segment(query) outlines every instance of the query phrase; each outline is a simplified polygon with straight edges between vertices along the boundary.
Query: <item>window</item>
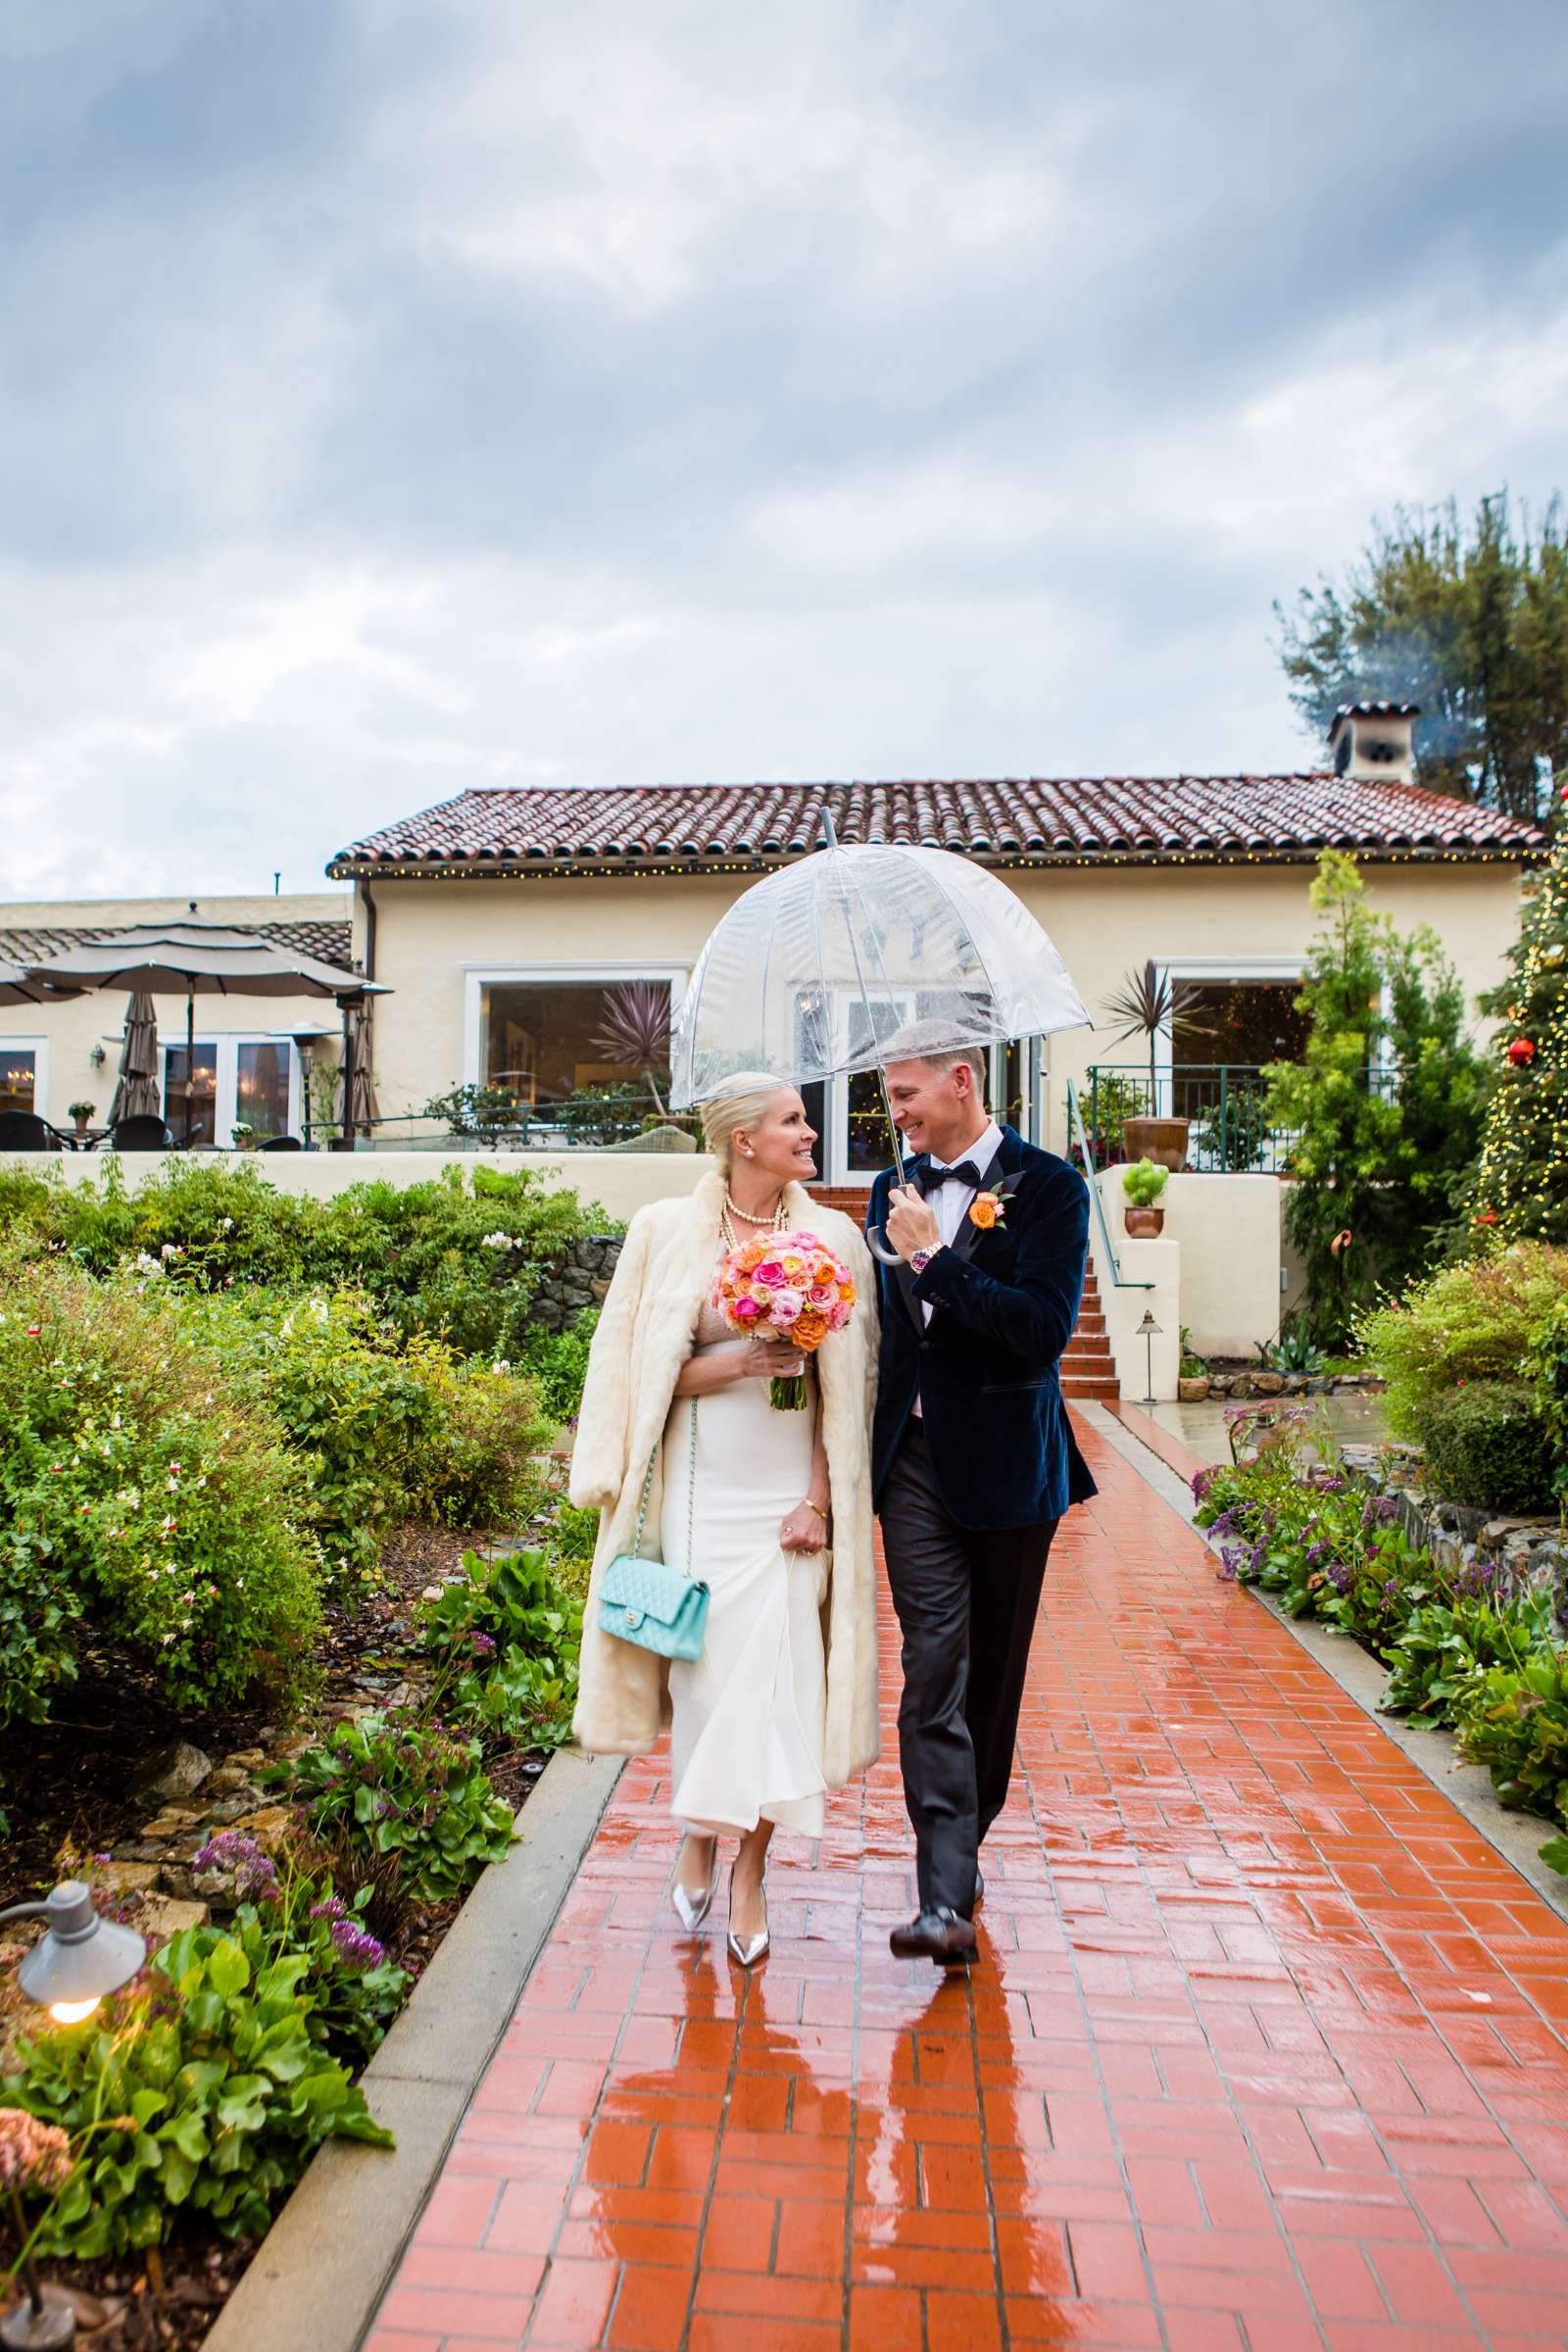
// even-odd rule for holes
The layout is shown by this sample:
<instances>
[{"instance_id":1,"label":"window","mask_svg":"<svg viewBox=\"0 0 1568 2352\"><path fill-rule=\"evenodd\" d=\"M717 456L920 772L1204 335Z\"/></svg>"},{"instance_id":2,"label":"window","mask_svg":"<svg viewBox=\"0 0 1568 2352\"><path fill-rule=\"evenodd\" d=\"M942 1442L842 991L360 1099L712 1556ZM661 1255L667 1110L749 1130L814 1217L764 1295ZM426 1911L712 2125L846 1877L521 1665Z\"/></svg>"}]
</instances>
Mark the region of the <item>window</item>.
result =
<instances>
[{"instance_id":1,"label":"window","mask_svg":"<svg viewBox=\"0 0 1568 2352\"><path fill-rule=\"evenodd\" d=\"M1298 1060L1311 1025L1299 1003L1300 981L1295 978L1192 981L1187 984L1190 993L1172 1034L1171 1056L1174 1066L1225 1064L1257 1067L1274 1060Z\"/></svg>"},{"instance_id":2,"label":"window","mask_svg":"<svg viewBox=\"0 0 1568 2352\"><path fill-rule=\"evenodd\" d=\"M213 1144L217 1138L217 1043L196 1041L194 1052L194 1078L190 1088L188 1140L192 1145ZM179 1143L186 1142L187 1053L185 1047L165 1047L164 1117Z\"/></svg>"},{"instance_id":3,"label":"window","mask_svg":"<svg viewBox=\"0 0 1568 2352\"><path fill-rule=\"evenodd\" d=\"M0 1110L33 1112L37 1105L37 1050L0 1039Z\"/></svg>"},{"instance_id":4,"label":"window","mask_svg":"<svg viewBox=\"0 0 1568 2352\"><path fill-rule=\"evenodd\" d=\"M291 1066L293 1048L283 1040L242 1041L237 1049L235 1101L236 1122L249 1125L254 1140L260 1142L289 1132Z\"/></svg>"},{"instance_id":5,"label":"window","mask_svg":"<svg viewBox=\"0 0 1568 2352\"><path fill-rule=\"evenodd\" d=\"M634 1135L667 1103L672 981L630 973L623 976L497 977L479 980L477 1083L513 1097L532 1116L523 1123L565 1132L587 1144L604 1144Z\"/></svg>"}]
</instances>

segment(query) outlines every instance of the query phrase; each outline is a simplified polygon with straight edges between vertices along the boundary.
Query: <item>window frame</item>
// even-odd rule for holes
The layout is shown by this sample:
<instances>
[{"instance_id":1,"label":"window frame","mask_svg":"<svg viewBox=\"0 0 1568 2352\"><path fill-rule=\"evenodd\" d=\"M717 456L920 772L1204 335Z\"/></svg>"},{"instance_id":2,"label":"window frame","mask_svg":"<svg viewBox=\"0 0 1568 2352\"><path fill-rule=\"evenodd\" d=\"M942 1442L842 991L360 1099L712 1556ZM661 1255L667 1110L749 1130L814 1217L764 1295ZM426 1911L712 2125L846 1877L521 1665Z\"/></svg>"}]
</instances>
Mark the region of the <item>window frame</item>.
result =
<instances>
[{"instance_id":1,"label":"window frame","mask_svg":"<svg viewBox=\"0 0 1568 2352\"><path fill-rule=\"evenodd\" d=\"M1305 958L1298 955L1283 956L1180 956L1156 960L1156 976L1172 981L1244 985L1250 981L1303 980L1305 973ZM1173 1069L1173 1038L1168 1018L1154 1038L1156 1077L1170 1081Z\"/></svg>"},{"instance_id":2,"label":"window frame","mask_svg":"<svg viewBox=\"0 0 1568 2352\"><path fill-rule=\"evenodd\" d=\"M7 1053L30 1053L33 1057L33 1081L32 1113L48 1120L49 1114L47 1108L49 1068L48 1038L43 1035L28 1033L7 1033L0 1037L0 1054Z\"/></svg>"},{"instance_id":3,"label":"window frame","mask_svg":"<svg viewBox=\"0 0 1568 2352\"><path fill-rule=\"evenodd\" d=\"M197 1052L207 1045L215 1048L215 1137L212 1145L192 1148L232 1151L232 1130L237 1118L238 1050L247 1045L283 1046L287 1056L288 1094L285 1134L302 1135L303 1089L301 1056L291 1032L253 1030L231 1031L205 1031L198 1027L193 1042ZM177 1037L159 1032L160 1114L178 1137L180 1130L169 1107L168 1056L171 1052L184 1053L187 1039L182 1034Z\"/></svg>"},{"instance_id":4,"label":"window frame","mask_svg":"<svg viewBox=\"0 0 1568 2352\"><path fill-rule=\"evenodd\" d=\"M671 1022L687 992L692 964L638 959L605 959L591 962L531 960L514 963L464 963L459 966L464 976L464 1011L461 1084L475 1087L484 1085L483 995L486 987L498 985L584 985L624 986L640 980L669 986Z\"/></svg>"}]
</instances>

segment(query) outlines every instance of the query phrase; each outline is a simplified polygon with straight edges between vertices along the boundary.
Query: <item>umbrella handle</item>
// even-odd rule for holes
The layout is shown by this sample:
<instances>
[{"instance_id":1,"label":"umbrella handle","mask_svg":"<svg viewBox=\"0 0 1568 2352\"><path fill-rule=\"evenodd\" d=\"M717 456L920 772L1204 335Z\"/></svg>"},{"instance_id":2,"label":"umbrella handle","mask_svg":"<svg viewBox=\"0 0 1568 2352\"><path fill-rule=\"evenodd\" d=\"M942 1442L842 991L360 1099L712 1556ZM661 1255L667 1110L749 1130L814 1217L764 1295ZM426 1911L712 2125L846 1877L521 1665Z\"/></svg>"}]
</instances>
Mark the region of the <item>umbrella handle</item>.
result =
<instances>
[{"instance_id":1,"label":"umbrella handle","mask_svg":"<svg viewBox=\"0 0 1568 2352\"><path fill-rule=\"evenodd\" d=\"M900 1253L887 1245L881 1237L884 1231L883 1227L871 1227L866 1230L865 1239L867 1247L874 1257L884 1264L897 1267L905 1262Z\"/></svg>"}]
</instances>

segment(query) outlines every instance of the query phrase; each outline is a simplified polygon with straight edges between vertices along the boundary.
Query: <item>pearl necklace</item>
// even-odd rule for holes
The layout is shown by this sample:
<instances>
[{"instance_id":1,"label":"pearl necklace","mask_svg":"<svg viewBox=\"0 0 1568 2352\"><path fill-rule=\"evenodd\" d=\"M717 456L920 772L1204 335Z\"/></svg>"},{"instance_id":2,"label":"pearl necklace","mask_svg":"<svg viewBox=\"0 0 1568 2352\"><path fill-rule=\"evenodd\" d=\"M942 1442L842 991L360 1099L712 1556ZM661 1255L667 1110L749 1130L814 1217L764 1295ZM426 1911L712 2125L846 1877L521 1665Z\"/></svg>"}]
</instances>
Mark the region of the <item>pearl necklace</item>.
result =
<instances>
[{"instance_id":1,"label":"pearl necklace","mask_svg":"<svg viewBox=\"0 0 1568 2352\"><path fill-rule=\"evenodd\" d=\"M739 1239L733 1220L738 1219L755 1228L769 1226L775 1233L789 1230L789 1220L782 1198L771 1217L758 1217L740 1209L726 1187L720 1220L721 1234L728 1248L733 1250L739 1247Z\"/></svg>"}]
</instances>

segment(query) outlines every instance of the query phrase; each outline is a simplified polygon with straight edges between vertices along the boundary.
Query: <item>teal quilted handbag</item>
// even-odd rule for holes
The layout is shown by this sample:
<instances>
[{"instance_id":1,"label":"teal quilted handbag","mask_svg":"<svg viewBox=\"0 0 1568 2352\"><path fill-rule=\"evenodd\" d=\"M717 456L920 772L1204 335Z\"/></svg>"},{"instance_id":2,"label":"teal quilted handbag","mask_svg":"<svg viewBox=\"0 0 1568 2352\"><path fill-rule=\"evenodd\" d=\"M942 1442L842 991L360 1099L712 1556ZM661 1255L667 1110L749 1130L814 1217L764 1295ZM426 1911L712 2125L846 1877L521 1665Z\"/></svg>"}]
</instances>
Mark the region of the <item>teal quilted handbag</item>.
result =
<instances>
[{"instance_id":1,"label":"teal quilted handbag","mask_svg":"<svg viewBox=\"0 0 1568 2352\"><path fill-rule=\"evenodd\" d=\"M710 1587L670 1564L641 1557L641 1544L658 1452L657 1446L649 1457L632 1551L608 1562L601 1581L599 1623L605 1633L669 1659L694 1662L701 1654L710 1599ZM694 1534L697 1399L691 1401L688 1542Z\"/></svg>"}]
</instances>

